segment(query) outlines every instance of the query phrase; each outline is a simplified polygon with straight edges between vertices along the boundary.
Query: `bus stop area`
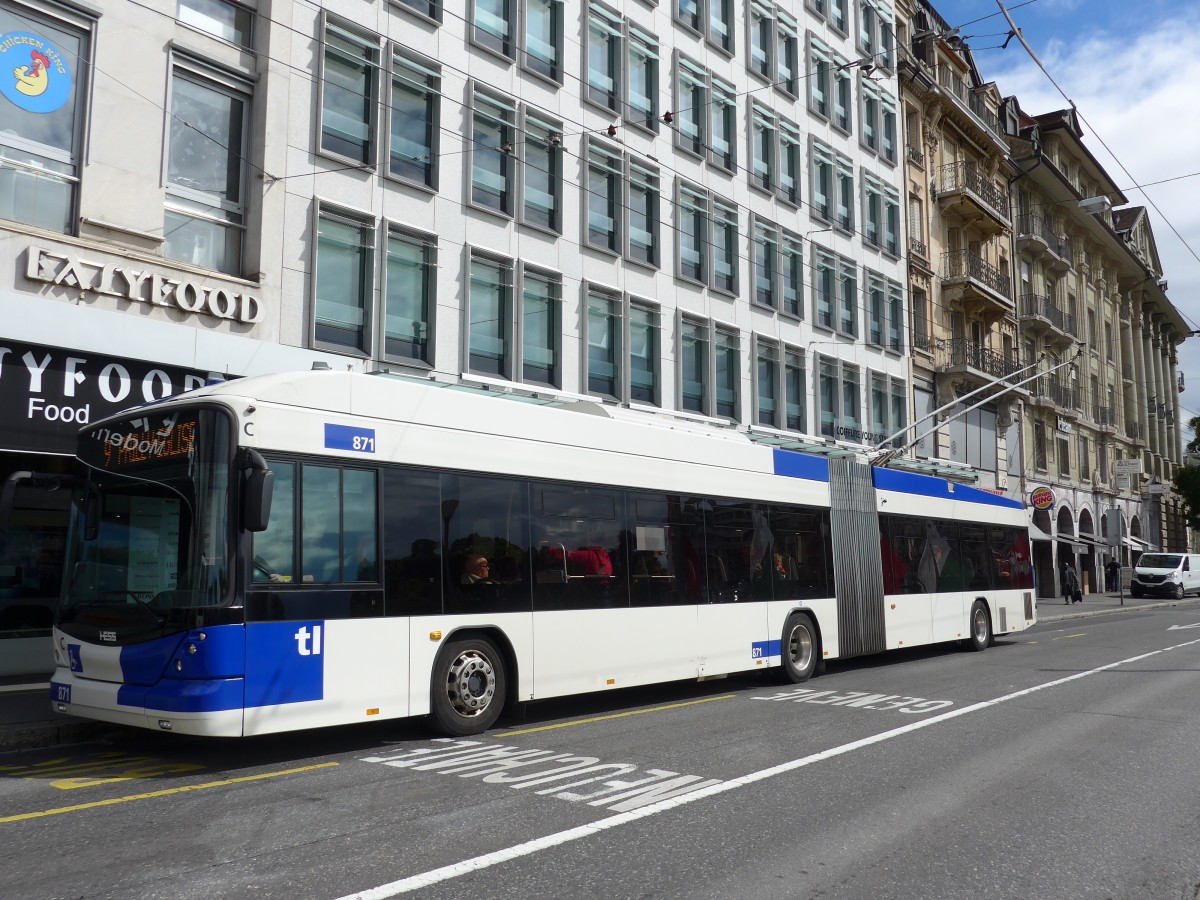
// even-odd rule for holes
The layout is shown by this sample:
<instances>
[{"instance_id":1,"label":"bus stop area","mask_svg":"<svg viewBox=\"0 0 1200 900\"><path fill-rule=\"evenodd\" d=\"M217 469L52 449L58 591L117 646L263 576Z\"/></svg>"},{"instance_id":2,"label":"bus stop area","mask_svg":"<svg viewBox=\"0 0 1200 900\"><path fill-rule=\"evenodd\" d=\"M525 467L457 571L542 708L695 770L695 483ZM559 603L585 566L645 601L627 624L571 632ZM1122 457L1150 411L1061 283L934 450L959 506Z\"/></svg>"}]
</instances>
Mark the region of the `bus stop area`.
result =
<instances>
[{"instance_id":1,"label":"bus stop area","mask_svg":"<svg viewBox=\"0 0 1200 900\"><path fill-rule=\"evenodd\" d=\"M0 677L0 753L17 750L49 747L91 740L118 726L56 714L51 711L49 677L36 678L28 677ZM1039 622L1048 623L1157 607L1167 607L1200 603L1200 597L1190 597L1180 600L1146 597L1136 598L1114 592L1085 594L1081 603L1067 604L1062 597L1038 597L1036 608Z\"/></svg>"}]
</instances>

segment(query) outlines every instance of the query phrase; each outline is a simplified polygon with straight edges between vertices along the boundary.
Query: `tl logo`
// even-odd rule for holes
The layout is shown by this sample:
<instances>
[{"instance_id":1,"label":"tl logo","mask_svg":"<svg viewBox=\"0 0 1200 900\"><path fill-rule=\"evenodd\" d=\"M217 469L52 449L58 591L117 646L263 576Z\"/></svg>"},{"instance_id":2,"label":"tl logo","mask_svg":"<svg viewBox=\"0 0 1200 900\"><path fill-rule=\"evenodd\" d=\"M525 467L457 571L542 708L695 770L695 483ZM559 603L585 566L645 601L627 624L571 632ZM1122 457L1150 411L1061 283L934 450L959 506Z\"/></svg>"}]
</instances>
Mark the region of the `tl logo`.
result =
<instances>
[{"instance_id":1,"label":"tl logo","mask_svg":"<svg viewBox=\"0 0 1200 900\"><path fill-rule=\"evenodd\" d=\"M313 625L310 633L308 626L302 626L294 635L298 648L299 656L321 655L322 625Z\"/></svg>"}]
</instances>

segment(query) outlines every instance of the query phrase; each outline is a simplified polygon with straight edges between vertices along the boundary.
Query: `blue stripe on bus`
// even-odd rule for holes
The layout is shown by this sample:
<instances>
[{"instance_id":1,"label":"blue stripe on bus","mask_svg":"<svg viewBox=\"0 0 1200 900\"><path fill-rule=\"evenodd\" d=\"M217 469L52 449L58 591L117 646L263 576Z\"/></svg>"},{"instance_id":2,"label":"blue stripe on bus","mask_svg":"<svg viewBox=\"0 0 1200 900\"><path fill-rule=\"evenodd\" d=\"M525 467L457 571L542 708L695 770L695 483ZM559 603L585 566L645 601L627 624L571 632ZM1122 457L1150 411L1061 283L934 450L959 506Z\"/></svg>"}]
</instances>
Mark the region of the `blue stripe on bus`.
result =
<instances>
[{"instance_id":1,"label":"blue stripe on bus","mask_svg":"<svg viewBox=\"0 0 1200 900\"><path fill-rule=\"evenodd\" d=\"M781 640L753 641L751 655L751 659L761 659L781 656Z\"/></svg>"},{"instance_id":2,"label":"blue stripe on bus","mask_svg":"<svg viewBox=\"0 0 1200 900\"><path fill-rule=\"evenodd\" d=\"M829 463L825 458L779 448L773 448L774 474L789 477L825 482L829 482Z\"/></svg>"},{"instance_id":3,"label":"blue stripe on bus","mask_svg":"<svg viewBox=\"0 0 1200 900\"><path fill-rule=\"evenodd\" d=\"M118 690L117 705L157 711L181 713L194 713L217 712L242 709L244 697L244 681L240 678L204 680L165 680L156 685L148 687L125 685Z\"/></svg>"},{"instance_id":4,"label":"blue stripe on bus","mask_svg":"<svg viewBox=\"0 0 1200 900\"><path fill-rule=\"evenodd\" d=\"M319 700L324 696L325 623L321 621L288 621L284 622L251 622L246 627L246 708Z\"/></svg>"},{"instance_id":5,"label":"blue stripe on bus","mask_svg":"<svg viewBox=\"0 0 1200 900\"><path fill-rule=\"evenodd\" d=\"M887 490L901 493L1017 509L1023 509L1023 502L1000 495L994 494L987 491L955 483L951 490L951 483L941 478L880 467L873 467L874 483L877 490Z\"/></svg>"}]
</instances>

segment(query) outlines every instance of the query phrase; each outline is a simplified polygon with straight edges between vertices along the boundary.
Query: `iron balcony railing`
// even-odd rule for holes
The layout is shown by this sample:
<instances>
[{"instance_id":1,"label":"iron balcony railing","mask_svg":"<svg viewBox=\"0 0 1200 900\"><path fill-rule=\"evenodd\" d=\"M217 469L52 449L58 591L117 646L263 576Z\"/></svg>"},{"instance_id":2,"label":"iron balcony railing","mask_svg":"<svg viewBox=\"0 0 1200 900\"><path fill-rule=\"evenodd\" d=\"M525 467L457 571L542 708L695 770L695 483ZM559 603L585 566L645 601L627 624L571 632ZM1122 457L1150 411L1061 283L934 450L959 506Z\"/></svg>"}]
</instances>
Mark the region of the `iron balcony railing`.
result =
<instances>
[{"instance_id":1,"label":"iron balcony railing","mask_svg":"<svg viewBox=\"0 0 1200 900\"><path fill-rule=\"evenodd\" d=\"M909 159L918 165L923 165L924 161L924 156L921 150L917 147L908 144L907 149L907 154Z\"/></svg>"},{"instance_id":2,"label":"iron balcony railing","mask_svg":"<svg viewBox=\"0 0 1200 900\"><path fill-rule=\"evenodd\" d=\"M1070 333L1074 332L1074 316L1059 308L1048 296L1036 294L1026 294L1020 296L1018 300L1018 316L1023 317L1040 317L1048 321L1059 331Z\"/></svg>"},{"instance_id":3,"label":"iron balcony railing","mask_svg":"<svg viewBox=\"0 0 1200 900\"><path fill-rule=\"evenodd\" d=\"M1100 427L1110 427L1115 428L1117 425L1117 415L1116 411L1113 407L1105 405L1096 405L1093 410L1093 419Z\"/></svg>"},{"instance_id":4,"label":"iron balcony railing","mask_svg":"<svg viewBox=\"0 0 1200 900\"><path fill-rule=\"evenodd\" d=\"M1047 375L1038 377L1035 381L1030 383L1030 392L1034 397L1045 398L1059 407L1066 410L1073 410L1077 408L1077 393L1075 389L1052 376Z\"/></svg>"},{"instance_id":5,"label":"iron balcony railing","mask_svg":"<svg viewBox=\"0 0 1200 900\"><path fill-rule=\"evenodd\" d=\"M939 341L938 366L943 369L968 367L987 374L995 378L1007 378L1019 370L1021 366L1018 360L995 351L981 343L972 339L961 338Z\"/></svg>"},{"instance_id":6,"label":"iron balcony railing","mask_svg":"<svg viewBox=\"0 0 1200 900\"><path fill-rule=\"evenodd\" d=\"M933 342L928 334L922 334L914 331L911 336L911 344L914 348L927 353L931 352L933 346Z\"/></svg>"},{"instance_id":7,"label":"iron balcony railing","mask_svg":"<svg viewBox=\"0 0 1200 900\"><path fill-rule=\"evenodd\" d=\"M1006 273L988 263L976 254L968 250L960 250L944 253L942 263L944 280L968 278L984 285L993 291L1002 295L1011 301L1012 297L1010 276Z\"/></svg>"},{"instance_id":8,"label":"iron balcony railing","mask_svg":"<svg viewBox=\"0 0 1200 900\"><path fill-rule=\"evenodd\" d=\"M1124 380L1132 381L1134 376L1133 373L1133 365L1130 363L1122 363L1122 375Z\"/></svg>"},{"instance_id":9,"label":"iron balcony railing","mask_svg":"<svg viewBox=\"0 0 1200 900\"><path fill-rule=\"evenodd\" d=\"M928 259L928 249L925 242L915 237L910 237L909 243L910 251L914 254L918 255L924 258Z\"/></svg>"},{"instance_id":10,"label":"iron balcony railing","mask_svg":"<svg viewBox=\"0 0 1200 900\"><path fill-rule=\"evenodd\" d=\"M1001 140L1004 136L997 115L990 110L978 95L971 90L955 69L947 64L942 64L937 67L938 84L949 91L977 120L991 135Z\"/></svg>"},{"instance_id":11,"label":"iron balcony railing","mask_svg":"<svg viewBox=\"0 0 1200 900\"><path fill-rule=\"evenodd\" d=\"M959 162L944 165L938 169L938 192L944 193L968 191L975 195L999 220L1006 222L1010 221L1009 193L997 186L975 162Z\"/></svg>"}]
</instances>

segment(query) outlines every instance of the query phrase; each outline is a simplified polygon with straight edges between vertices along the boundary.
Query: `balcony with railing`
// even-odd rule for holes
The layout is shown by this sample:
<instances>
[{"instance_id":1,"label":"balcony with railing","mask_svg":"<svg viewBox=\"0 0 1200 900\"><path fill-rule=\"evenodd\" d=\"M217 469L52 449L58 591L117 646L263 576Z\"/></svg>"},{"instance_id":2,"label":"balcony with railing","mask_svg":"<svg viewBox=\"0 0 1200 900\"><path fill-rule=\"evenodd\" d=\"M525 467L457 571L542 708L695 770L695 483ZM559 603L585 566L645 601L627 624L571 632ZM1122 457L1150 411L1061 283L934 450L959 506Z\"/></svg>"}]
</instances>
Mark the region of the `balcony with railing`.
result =
<instances>
[{"instance_id":1,"label":"balcony with railing","mask_svg":"<svg viewBox=\"0 0 1200 900\"><path fill-rule=\"evenodd\" d=\"M1127 420L1125 427L1125 434L1136 443L1146 443L1146 428L1143 422L1132 420Z\"/></svg>"},{"instance_id":2,"label":"balcony with railing","mask_svg":"<svg viewBox=\"0 0 1200 900\"><path fill-rule=\"evenodd\" d=\"M1022 379L1013 375L1021 369L1021 365L1016 357L1000 353L973 339L962 338L936 341L935 358L935 368L941 374L955 376L955 382L962 382L964 387L972 389L988 384L995 384L995 393L1001 393ZM1027 385L1013 390L1019 396L1027 396Z\"/></svg>"},{"instance_id":3,"label":"balcony with railing","mask_svg":"<svg viewBox=\"0 0 1200 900\"><path fill-rule=\"evenodd\" d=\"M1122 326L1128 327L1131 323L1131 309L1130 304L1126 302L1119 307L1119 320Z\"/></svg>"},{"instance_id":4,"label":"balcony with railing","mask_svg":"<svg viewBox=\"0 0 1200 900\"><path fill-rule=\"evenodd\" d=\"M922 167L924 163L924 154L920 148L910 144L907 147L907 157L909 161L920 167Z\"/></svg>"},{"instance_id":5,"label":"balcony with railing","mask_svg":"<svg viewBox=\"0 0 1200 900\"><path fill-rule=\"evenodd\" d=\"M1095 404L1091 410L1091 417L1097 426L1102 430L1109 431L1115 433L1118 427L1117 416L1117 412L1115 408L1107 405Z\"/></svg>"},{"instance_id":6,"label":"balcony with railing","mask_svg":"<svg viewBox=\"0 0 1200 900\"><path fill-rule=\"evenodd\" d=\"M1064 235L1059 235L1049 242L1045 256L1045 265L1053 272L1064 272L1072 267L1074 263L1072 245L1070 240Z\"/></svg>"},{"instance_id":7,"label":"balcony with railing","mask_svg":"<svg viewBox=\"0 0 1200 900\"><path fill-rule=\"evenodd\" d=\"M945 63L937 65L937 77L938 85L957 101L957 105L979 127L992 138L1003 143L1005 139L998 117L966 82L955 68Z\"/></svg>"},{"instance_id":8,"label":"balcony with railing","mask_svg":"<svg viewBox=\"0 0 1200 900\"><path fill-rule=\"evenodd\" d=\"M1076 389L1052 375L1042 375L1029 384L1030 397L1029 401L1032 405L1050 408L1057 412L1074 415L1078 413L1078 405L1079 395Z\"/></svg>"},{"instance_id":9,"label":"balcony with railing","mask_svg":"<svg viewBox=\"0 0 1200 900\"><path fill-rule=\"evenodd\" d=\"M1017 307L1022 326L1035 333L1045 333L1052 342L1061 343L1074 341L1074 315L1065 311L1055 304L1051 298L1038 294L1024 294L1019 297Z\"/></svg>"},{"instance_id":10,"label":"balcony with railing","mask_svg":"<svg viewBox=\"0 0 1200 900\"><path fill-rule=\"evenodd\" d=\"M997 185L978 164L971 162L959 162L941 166L937 171L935 182L938 203L944 213L958 217L965 223L975 225L986 238L1011 230L1010 198L1008 192Z\"/></svg>"},{"instance_id":11,"label":"balcony with railing","mask_svg":"<svg viewBox=\"0 0 1200 900\"><path fill-rule=\"evenodd\" d=\"M943 253L941 278L945 300L960 299L966 312L977 311L990 318L1014 312L1010 274L997 268L969 250L960 250Z\"/></svg>"},{"instance_id":12,"label":"balcony with railing","mask_svg":"<svg viewBox=\"0 0 1200 900\"><path fill-rule=\"evenodd\" d=\"M1121 366L1123 380L1131 383L1134 379L1133 363L1124 362Z\"/></svg>"}]
</instances>

